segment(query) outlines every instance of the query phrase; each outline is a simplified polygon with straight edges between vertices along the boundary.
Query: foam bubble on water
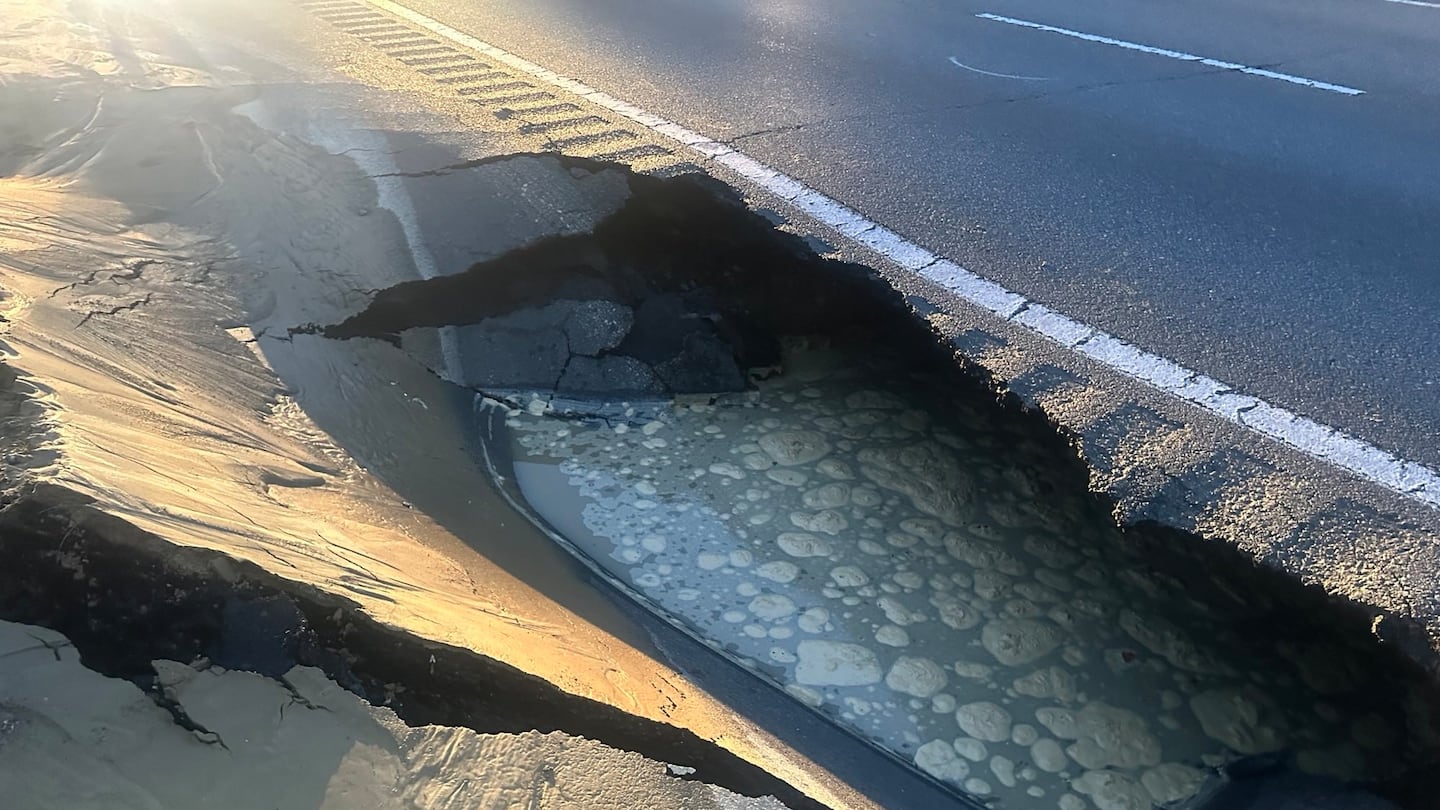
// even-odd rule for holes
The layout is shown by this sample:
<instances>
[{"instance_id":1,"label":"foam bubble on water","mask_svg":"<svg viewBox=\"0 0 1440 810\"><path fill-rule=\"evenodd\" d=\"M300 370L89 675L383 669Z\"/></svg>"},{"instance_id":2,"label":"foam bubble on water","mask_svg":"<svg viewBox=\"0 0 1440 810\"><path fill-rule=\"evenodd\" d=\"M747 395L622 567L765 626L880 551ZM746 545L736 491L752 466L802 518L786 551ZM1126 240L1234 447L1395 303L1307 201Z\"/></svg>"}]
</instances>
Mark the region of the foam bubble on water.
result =
<instances>
[{"instance_id":1,"label":"foam bubble on water","mask_svg":"<svg viewBox=\"0 0 1440 810\"><path fill-rule=\"evenodd\" d=\"M1205 772L1180 763L1165 763L1145 771L1140 778L1141 783L1155 803L1166 804L1183 801L1198 793L1206 778Z\"/></svg>"},{"instance_id":2,"label":"foam bubble on water","mask_svg":"<svg viewBox=\"0 0 1440 810\"><path fill-rule=\"evenodd\" d=\"M965 781L964 786L965 790L972 795L983 796L989 795L992 791L990 784L984 780L979 778L970 778Z\"/></svg>"},{"instance_id":3,"label":"foam bubble on water","mask_svg":"<svg viewBox=\"0 0 1440 810\"><path fill-rule=\"evenodd\" d=\"M1012 721L1011 715L1002 707L990 701L979 701L960 706L956 712L956 722L967 735L986 742L997 742L1008 741L1011 735Z\"/></svg>"},{"instance_id":4,"label":"foam bubble on water","mask_svg":"<svg viewBox=\"0 0 1440 810\"><path fill-rule=\"evenodd\" d=\"M1057 807L1061 810L1088 810L1089 805L1081 797L1071 793L1067 793L1058 798Z\"/></svg>"},{"instance_id":5,"label":"foam bubble on water","mask_svg":"<svg viewBox=\"0 0 1440 810\"><path fill-rule=\"evenodd\" d=\"M726 462L718 462L709 465L708 470L711 474L725 477L734 480L743 480L745 476L744 472L740 468L733 464Z\"/></svg>"},{"instance_id":6,"label":"foam bubble on water","mask_svg":"<svg viewBox=\"0 0 1440 810\"><path fill-rule=\"evenodd\" d=\"M849 481L855 478L854 472L848 464L838 459L826 458L819 461L814 468L820 474L838 481Z\"/></svg>"},{"instance_id":7,"label":"foam bubble on water","mask_svg":"<svg viewBox=\"0 0 1440 810\"><path fill-rule=\"evenodd\" d=\"M1029 663L1053 651L1063 639L1063 634L1057 626L1047 621L1031 619L996 619L987 623L982 631L982 645L998 662L1007 666L1018 666Z\"/></svg>"},{"instance_id":8,"label":"foam bubble on water","mask_svg":"<svg viewBox=\"0 0 1440 810\"><path fill-rule=\"evenodd\" d=\"M932 696L931 701L931 709L934 713L948 715L953 713L958 705L955 696L948 694L942 693Z\"/></svg>"},{"instance_id":9,"label":"foam bubble on water","mask_svg":"<svg viewBox=\"0 0 1440 810\"><path fill-rule=\"evenodd\" d=\"M832 509L828 509L812 513L799 511L791 512L790 517L791 524L807 532L814 532L834 536L838 535L849 527L849 521L839 512Z\"/></svg>"},{"instance_id":10,"label":"foam bubble on water","mask_svg":"<svg viewBox=\"0 0 1440 810\"><path fill-rule=\"evenodd\" d=\"M785 584L795 581L800 571L799 567L792 563L785 561L773 561L762 564L755 569L755 574L767 580L781 584Z\"/></svg>"},{"instance_id":11,"label":"foam bubble on water","mask_svg":"<svg viewBox=\"0 0 1440 810\"><path fill-rule=\"evenodd\" d=\"M774 465L774 461L767 456L761 453L751 453L742 456L741 463L745 468L755 472L770 470Z\"/></svg>"},{"instance_id":12,"label":"foam bubble on water","mask_svg":"<svg viewBox=\"0 0 1440 810\"><path fill-rule=\"evenodd\" d=\"M871 508L879 506L883 503L883 498L878 492L868 487L855 487L850 494L850 501L854 506L862 508Z\"/></svg>"},{"instance_id":13,"label":"foam bubble on water","mask_svg":"<svg viewBox=\"0 0 1440 810\"><path fill-rule=\"evenodd\" d=\"M942 526L938 521L927 518L906 518L899 523L901 530L919 539L933 544L940 541L945 532Z\"/></svg>"},{"instance_id":14,"label":"foam bubble on water","mask_svg":"<svg viewBox=\"0 0 1440 810\"><path fill-rule=\"evenodd\" d=\"M1098 700L1085 705L1079 712L1057 711L1049 707L1037 710L1037 718L1058 738L1076 741L1065 749L1069 757L1088 770L1097 770L1109 767L1126 768L1157 765L1161 760L1161 747L1159 741L1149 733L1145 719L1133 712Z\"/></svg>"},{"instance_id":15,"label":"foam bubble on water","mask_svg":"<svg viewBox=\"0 0 1440 810\"><path fill-rule=\"evenodd\" d=\"M988 665L961 660L957 660L950 668L958 676L969 680L988 681L991 677L995 668Z\"/></svg>"},{"instance_id":16,"label":"foam bubble on water","mask_svg":"<svg viewBox=\"0 0 1440 810\"><path fill-rule=\"evenodd\" d=\"M1064 771L1068 765L1068 759L1062 747L1055 739L1043 738L1034 742L1029 746L1031 762L1038 768L1048 773L1058 773Z\"/></svg>"},{"instance_id":17,"label":"foam bubble on water","mask_svg":"<svg viewBox=\"0 0 1440 810\"><path fill-rule=\"evenodd\" d=\"M667 547L667 542L665 538L657 534L648 534L641 538L640 543L641 547L650 553L657 554L663 553Z\"/></svg>"},{"instance_id":18,"label":"foam bubble on water","mask_svg":"<svg viewBox=\"0 0 1440 810\"><path fill-rule=\"evenodd\" d=\"M728 561L731 566L737 568L745 568L753 564L753 555L749 550L743 549L736 549L728 553Z\"/></svg>"},{"instance_id":19,"label":"foam bubble on water","mask_svg":"<svg viewBox=\"0 0 1440 810\"><path fill-rule=\"evenodd\" d=\"M1071 786L1077 791L1089 797L1099 810L1149 810L1153 805L1148 792L1139 784L1124 775L1111 771L1090 770L1071 782Z\"/></svg>"},{"instance_id":20,"label":"foam bubble on water","mask_svg":"<svg viewBox=\"0 0 1440 810\"><path fill-rule=\"evenodd\" d=\"M888 533L885 538L887 543L894 548L903 549L911 548L919 542L919 538L911 534L901 533Z\"/></svg>"},{"instance_id":21,"label":"foam bubble on water","mask_svg":"<svg viewBox=\"0 0 1440 810\"><path fill-rule=\"evenodd\" d=\"M886 556L891 552L886 547L868 538L863 538L857 542L857 549L865 554L873 556Z\"/></svg>"},{"instance_id":22,"label":"foam bubble on water","mask_svg":"<svg viewBox=\"0 0 1440 810\"><path fill-rule=\"evenodd\" d=\"M825 509L834 509L845 506L850 502L851 488L846 484L837 482L822 485L807 491L802 495L802 502L807 508L820 510Z\"/></svg>"},{"instance_id":23,"label":"foam bubble on water","mask_svg":"<svg viewBox=\"0 0 1440 810\"><path fill-rule=\"evenodd\" d=\"M846 565L832 568L829 574L831 580L837 585L843 588L857 588L868 584L870 580L867 574L860 567Z\"/></svg>"},{"instance_id":24,"label":"foam bubble on water","mask_svg":"<svg viewBox=\"0 0 1440 810\"><path fill-rule=\"evenodd\" d=\"M1067 671L1058 667L1050 666L1013 680L1013 688L1019 694L1036 698L1057 700L1067 703L1074 701L1076 697L1075 678Z\"/></svg>"},{"instance_id":25,"label":"foam bubble on water","mask_svg":"<svg viewBox=\"0 0 1440 810\"><path fill-rule=\"evenodd\" d=\"M914 754L914 762L921 770L938 779L957 783L969 774L969 766L965 761L959 758L951 745L942 740L936 739L921 745Z\"/></svg>"},{"instance_id":26,"label":"foam bubble on water","mask_svg":"<svg viewBox=\"0 0 1440 810\"><path fill-rule=\"evenodd\" d=\"M747 614L738 610L730 610L723 613L721 617L723 621L732 624L739 624L745 622L748 618Z\"/></svg>"},{"instance_id":27,"label":"foam bubble on water","mask_svg":"<svg viewBox=\"0 0 1440 810\"><path fill-rule=\"evenodd\" d=\"M757 442L763 452L777 464L785 466L795 466L809 464L819 460L831 452L832 447L823 434L814 431L796 430L771 432L761 437Z\"/></svg>"},{"instance_id":28,"label":"foam bubble on water","mask_svg":"<svg viewBox=\"0 0 1440 810\"><path fill-rule=\"evenodd\" d=\"M986 760L989 755L987 747L982 741L969 737L957 737L952 744L955 751L964 758L973 762L980 762Z\"/></svg>"},{"instance_id":29,"label":"foam bubble on water","mask_svg":"<svg viewBox=\"0 0 1440 810\"><path fill-rule=\"evenodd\" d=\"M1157 616L1144 617L1129 608L1120 611L1119 622L1122 629L1136 641L1177 668L1201 674L1229 674L1232 670L1202 652L1184 632L1169 622Z\"/></svg>"},{"instance_id":30,"label":"foam bubble on water","mask_svg":"<svg viewBox=\"0 0 1440 810\"><path fill-rule=\"evenodd\" d=\"M829 557L834 551L829 542L812 534L797 532L783 532L778 535L776 542L778 547L787 554L796 558Z\"/></svg>"},{"instance_id":31,"label":"foam bubble on water","mask_svg":"<svg viewBox=\"0 0 1440 810\"><path fill-rule=\"evenodd\" d=\"M751 599L748 605L748 610L758 618L769 621L775 621L793 615L796 611L796 606L791 599L783 595L763 593Z\"/></svg>"},{"instance_id":32,"label":"foam bubble on water","mask_svg":"<svg viewBox=\"0 0 1440 810\"><path fill-rule=\"evenodd\" d=\"M1034 727L1028 724L1020 723L1013 726L1011 732L1011 742L1019 746L1028 747L1038 741L1039 737L1038 732Z\"/></svg>"},{"instance_id":33,"label":"foam bubble on water","mask_svg":"<svg viewBox=\"0 0 1440 810\"><path fill-rule=\"evenodd\" d=\"M799 683L810 686L861 686L881 682L884 674L878 659L869 648L853 643L809 639L799 642L797 648L798 662L794 676Z\"/></svg>"},{"instance_id":34,"label":"foam bubble on water","mask_svg":"<svg viewBox=\"0 0 1440 810\"><path fill-rule=\"evenodd\" d=\"M702 552L696 556L696 564L699 569L705 571L712 571L717 570L727 565L729 561L728 554L716 552Z\"/></svg>"},{"instance_id":35,"label":"foam bubble on water","mask_svg":"<svg viewBox=\"0 0 1440 810\"><path fill-rule=\"evenodd\" d=\"M996 755L990 759L990 770L1000 784L1006 787L1015 787L1017 783L1015 776L1015 766L1013 761L1001 755Z\"/></svg>"},{"instance_id":36,"label":"foam bubble on water","mask_svg":"<svg viewBox=\"0 0 1440 810\"><path fill-rule=\"evenodd\" d=\"M753 583L747 581L736 584L735 592L742 597L752 597L760 594L760 588Z\"/></svg>"},{"instance_id":37,"label":"foam bubble on water","mask_svg":"<svg viewBox=\"0 0 1440 810\"><path fill-rule=\"evenodd\" d=\"M902 628L888 624L877 628L874 637L877 642L887 646L899 648L908 647L911 641L909 634Z\"/></svg>"},{"instance_id":38,"label":"foam bubble on water","mask_svg":"<svg viewBox=\"0 0 1440 810\"><path fill-rule=\"evenodd\" d=\"M805 610L796 621L801 630L810 633L822 633L830 620L830 614L827 609L819 607L813 607Z\"/></svg>"},{"instance_id":39,"label":"foam bubble on water","mask_svg":"<svg viewBox=\"0 0 1440 810\"><path fill-rule=\"evenodd\" d=\"M903 588L909 590L918 590L925 586L925 580L920 574L909 571L901 571L892 575L891 579L898 585Z\"/></svg>"},{"instance_id":40,"label":"foam bubble on water","mask_svg":"<svg viewBox=\"0 0 1440 810\"><path fill-rule=\"evenodd\" d=\"M1190 705L1205 734L1242 754L1260 754L1282 749L1285 741L1283 731L1268 720L1269 712L1262 695L1252 687L1207 690L1190 698Z\"/></svg>"},{"instance_id":41,"label":"foam bubble on water","mask_svg":"<svg viewBox=\"0 0 1440 810\"><path fill-rule=\"evenodd\" d=\"M772 481L783 486L792 487L799 487L808 482L809 478L806 474L800 471L791 469L770 469L766 471L766 476Z\"/></svg>"}]
</instances>

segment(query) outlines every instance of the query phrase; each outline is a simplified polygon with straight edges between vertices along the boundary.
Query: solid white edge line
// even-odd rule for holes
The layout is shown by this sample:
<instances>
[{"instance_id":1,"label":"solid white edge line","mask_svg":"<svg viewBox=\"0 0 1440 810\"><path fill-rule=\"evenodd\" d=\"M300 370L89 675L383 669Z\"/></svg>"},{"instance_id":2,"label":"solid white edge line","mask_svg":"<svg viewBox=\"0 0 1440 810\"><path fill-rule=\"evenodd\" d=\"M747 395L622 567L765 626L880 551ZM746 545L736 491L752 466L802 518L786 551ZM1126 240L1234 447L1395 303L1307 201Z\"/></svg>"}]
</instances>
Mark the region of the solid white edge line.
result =
<instances>
[{"instance_id":1,"label":"solid white edge line","mask_svg":"<svg viewBox=\"0 0 1440 810\"><path fill-rule=\"evenodd\" d=\"M1365 91L1345 86L1320 81L1246 65L1111 38L994 14L986 12L974 15L979 18L1061 35L1082 40L1179 60L1199 63L1211 67L1268 78L1349 96L1362 95Z\"/></svg>"},{"instance_id":2,"label":"solid white edge line","mask_svg":"<svg viewBox=\"0 0 1440 810\"><path fill-rule=\"evenodd\" d=\"M1385 0L1388 2L1406 5L1440 9L1440 3L1432 2L1423 2L1420 0Z\"/></svg>"},{"instance_id":3,"label":"solid white edge line","mask_svg":"<svg viewBox=\"0 0 1440 810\"><path fill-rule=\"evenodd\" d=\"M782 199L841 234L974 304L1135 380L1193 404L1213 414L1420 503L1440 509L1440 472L1405 460L1337 430L1233 390L1226 385L1043 306L936 255L822 193L734 149L572 79L567 78L389 0L363 0L449 40L492 57L557 88L571 92L623 116L694 151L704 159L724 167Z\"/></svg>"}]
</instances>

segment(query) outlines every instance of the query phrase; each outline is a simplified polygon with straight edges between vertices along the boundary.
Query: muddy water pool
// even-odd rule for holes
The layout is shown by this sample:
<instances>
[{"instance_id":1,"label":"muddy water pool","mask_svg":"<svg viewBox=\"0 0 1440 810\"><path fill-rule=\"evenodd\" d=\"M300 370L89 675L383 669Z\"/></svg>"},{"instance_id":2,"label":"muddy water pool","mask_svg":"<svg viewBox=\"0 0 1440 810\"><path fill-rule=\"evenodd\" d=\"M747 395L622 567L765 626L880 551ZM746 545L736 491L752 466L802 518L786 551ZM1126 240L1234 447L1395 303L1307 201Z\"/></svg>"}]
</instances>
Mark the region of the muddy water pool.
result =
<instances>
[{"instance_id":1,"label":"muddy water pool","mask_svg":"<svg viewBox=\"0 0 1440 810\"><path fill-rule=\"evenodd\" d=\"M890 359L791 346L783 375L759 382L753 395L722 401L623 406L608 419L561 417L538 400L505 414L504 456L527 504L574 550L623 589L721 653L879 747L970 797L998 807L1118 810L1172 805L1200 795L1227 763L1263 755L1283 756L1302 772L1351 781L1382 776L1406 745L1404 700L1380 690L1363 652L1275 622L1265 597L1219 579L1201 590L1147 564L1081 489L1056 482L1054 449L993 417L990 405L969 405Z\"/></svg>"}]
</instances>

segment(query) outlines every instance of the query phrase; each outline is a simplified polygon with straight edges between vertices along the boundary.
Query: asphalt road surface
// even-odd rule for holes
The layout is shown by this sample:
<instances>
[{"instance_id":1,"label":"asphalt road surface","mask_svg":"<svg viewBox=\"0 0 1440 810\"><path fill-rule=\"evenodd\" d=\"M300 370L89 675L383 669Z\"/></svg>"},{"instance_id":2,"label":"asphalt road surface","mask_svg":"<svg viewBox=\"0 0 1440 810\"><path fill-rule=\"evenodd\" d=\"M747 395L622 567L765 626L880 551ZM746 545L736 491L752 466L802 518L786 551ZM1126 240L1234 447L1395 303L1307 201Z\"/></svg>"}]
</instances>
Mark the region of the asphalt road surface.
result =
<instances>
[{"instance_id":1,"label":"asphalt road surface","mask_svg":"<svg viewBox=\"0 0 1440 810\"><path fill-rule=\"evenodd\" d=\"M1057 0L827 0L409 0L411 8L736 147L1009 289L1220 381L1423 464L1440 465L1440 153L1440 5L1392 0L1244 0L1061 2Z\"/></svg>"}]
</instances>

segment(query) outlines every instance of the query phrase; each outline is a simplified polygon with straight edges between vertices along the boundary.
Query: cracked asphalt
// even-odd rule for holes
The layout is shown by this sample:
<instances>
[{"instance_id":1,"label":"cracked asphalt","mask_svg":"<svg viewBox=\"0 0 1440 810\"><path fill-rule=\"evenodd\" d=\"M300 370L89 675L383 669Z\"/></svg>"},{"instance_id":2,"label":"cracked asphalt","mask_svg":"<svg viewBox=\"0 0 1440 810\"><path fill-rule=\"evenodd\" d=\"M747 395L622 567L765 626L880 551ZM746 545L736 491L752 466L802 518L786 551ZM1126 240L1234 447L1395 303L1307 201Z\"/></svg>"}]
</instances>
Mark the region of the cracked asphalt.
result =
<instances>
[{"instance_id":1,"label":"cracked asphalt","mask_svg":"<svg viewBox=\"0 0 1440 810\"><path fill-rule=\"evenodd\" d=\"M747 3L736 0L607 1L411 0L407 6L730 144L1015 291L1236 387L1421 463L1440 465L1440 346L1430 336L1439 311L1440 211L1440 10L1371 0L1323 0L1300 7L1278 1L1207 0L1178 7L1130 0L1079 5L1050 0ZM1350 96L977 18L985 12L1358 88L1365 94Z\"/></svg>"}]
</instances>

